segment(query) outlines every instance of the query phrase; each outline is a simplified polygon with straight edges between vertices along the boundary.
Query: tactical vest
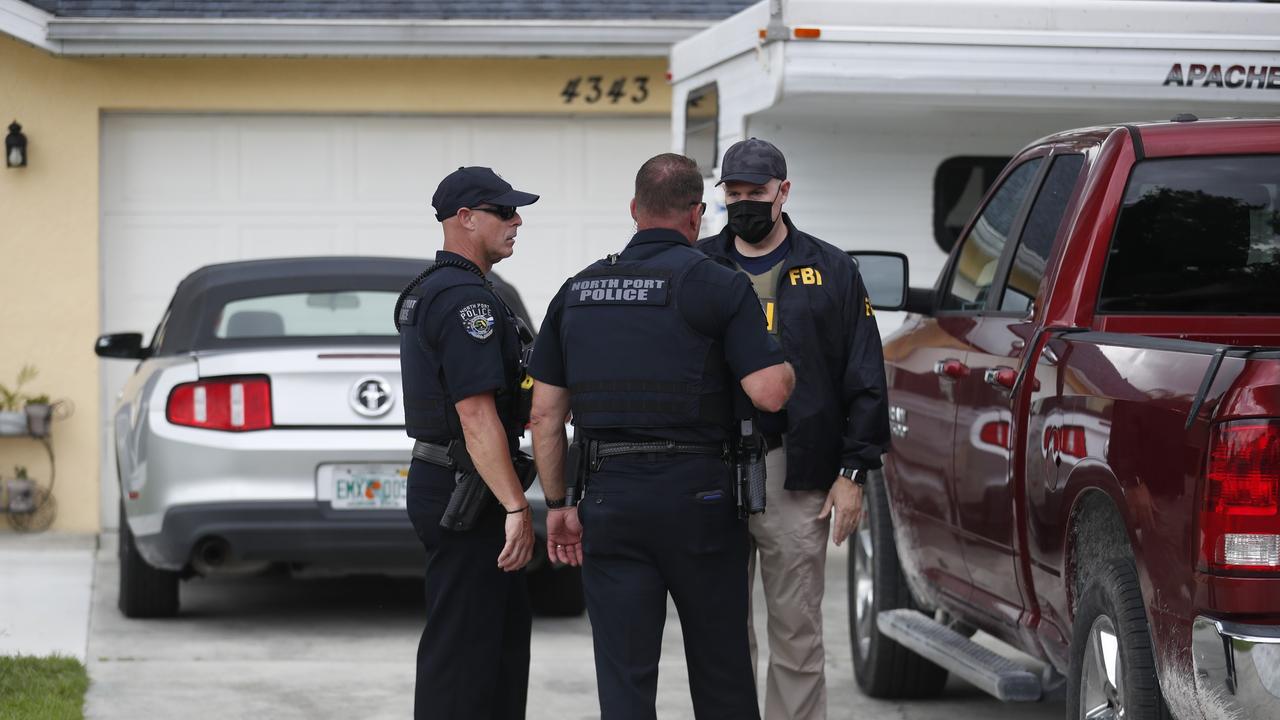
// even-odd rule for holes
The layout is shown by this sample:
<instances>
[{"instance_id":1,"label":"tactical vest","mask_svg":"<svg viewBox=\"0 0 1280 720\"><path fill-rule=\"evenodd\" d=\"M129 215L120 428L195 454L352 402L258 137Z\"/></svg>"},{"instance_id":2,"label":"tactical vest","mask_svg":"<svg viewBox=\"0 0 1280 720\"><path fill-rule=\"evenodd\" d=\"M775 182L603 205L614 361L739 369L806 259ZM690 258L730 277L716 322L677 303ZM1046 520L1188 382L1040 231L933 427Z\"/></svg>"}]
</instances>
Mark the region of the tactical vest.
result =
<instances>
[{"instance_id":1,"label":"tactical vest","mask_svg":"<svg viewBox=\"0 0 1280 720\"><path fill-rule=\"evenodd\" d=\"M560 330L574 425L587 429L636 428L728 427L731 421L731 378L719 344L687 324L678 307L679 291L688 272L699 262L710 262L703 254L690 247L672 246L645 260L625 260L611 255L571 278L566 287Z\"/></svg>"},{"instance_id":2,"label":"tactical vest","mask_svg":"<svg viewBox=\"0 0 1280 720\"><path fill-rule=\"evenodd\" d=\"M452 308L432 307L437 297L447 289L461 285L484 286L492 297L492 305L501 318L496 317L495 333L500 344L506 381L505 388L496 395L496 407L511 446L515 448L528 420L531 383L526 378L527 349L519 334L517 320L484 278L458 261L445 260L430 267L407 288L396 308L396 321L400 334L401 373L407 434L419 440L441 443L464 437L455 404L460 398L452 397L445 386L441 361L435 348L419 341L419 326L427 322L429 312L447 312Z\"/></svg>"}]
</instances>

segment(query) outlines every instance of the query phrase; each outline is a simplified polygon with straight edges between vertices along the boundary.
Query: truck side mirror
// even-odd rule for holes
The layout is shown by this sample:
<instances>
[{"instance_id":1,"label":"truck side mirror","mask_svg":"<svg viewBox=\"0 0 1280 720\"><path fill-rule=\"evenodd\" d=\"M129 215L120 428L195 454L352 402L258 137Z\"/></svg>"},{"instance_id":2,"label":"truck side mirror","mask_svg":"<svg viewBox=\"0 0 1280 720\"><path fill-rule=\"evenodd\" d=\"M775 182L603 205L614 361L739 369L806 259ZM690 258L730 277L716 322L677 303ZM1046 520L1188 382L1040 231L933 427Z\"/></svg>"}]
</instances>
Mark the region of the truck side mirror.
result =
<instances>
[{"instance_id":1,"label":"truck side mirror","mask_svg":"<svg viewBox=\"0 0 1280 720\"><path fill-rule=\"evenodd\" d=\"M908 302L908 259L904 254L895 252L873 251L847 251L857 265L872 306L878 310L902 310Z\"/></svg>"},{"instance_id":2,"label":"truck side mirror","mask_svg":"<svg viewBox=\"0 0 1280 720\"><path fill-rule=\"evenodd\" d=\"M119 333L100 336L95 344L95 352L97 356L105 358L132 359L142 359L146 356L146 352L142 347L142 341L143 337L141 333Z\"/></svg>"}]
</instances>

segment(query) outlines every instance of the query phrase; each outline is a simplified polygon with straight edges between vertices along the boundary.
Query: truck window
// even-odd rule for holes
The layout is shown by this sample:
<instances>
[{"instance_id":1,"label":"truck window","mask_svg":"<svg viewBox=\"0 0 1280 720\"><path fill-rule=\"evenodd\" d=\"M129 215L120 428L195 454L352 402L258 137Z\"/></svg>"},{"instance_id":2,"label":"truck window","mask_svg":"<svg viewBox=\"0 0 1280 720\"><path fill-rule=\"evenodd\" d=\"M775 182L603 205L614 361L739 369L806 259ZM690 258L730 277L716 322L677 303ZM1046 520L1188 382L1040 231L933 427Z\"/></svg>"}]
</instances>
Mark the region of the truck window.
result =
<instances>
[{"instance_id":1,"label":"truck window","mask_svg":"<svg viewBox=\"0 0 1280 720\"><path fill-rule=\"evenodd\" d=\"M695 160L704 177L712 177L718 161L718 93L717 85L714 83L692 90L687 97L685 117L685 155Z\"/></svg>"},{"instance_id":2,"label":"truck window","mask_svg":"<svg viewBox=\"0 0 1280 720\"><path fill-rule=\"evenodd\" d=\"M1029 212L1005 287L1000 306L1000 311L1026 313L1038 292L1046 265L1084 162L1084 156L1080 154L1065 154L1056 156Z\"/></svg>"},{"instance_id":3,"label":"truck window","mask_svg":"<svg viewBox=\"0 0 1280 720\"><path fill-rule=\"evenodd\" d=\"M961 241L962 245L942 304L943 310L978 310L984 307L990 290L995 280L996 270L1010 231L1026 199L1043 158L1038 157L1026 161L1011 172L993 195L972 226L969 232Z\"/></svg>"},{"instance_id":4,"label":"truck window","mask_svg":"<svg viewBox=\"0 0 1280 720\"><path fill-rule=\"evenodd\" d=\"M1182 314L1280 314L1280 214L1277 210L1277 198L1280 193L1280 155L1191 157L1147 160L1137 165L1131 173L1109 253L1097 307L1099 313Z\"/></svg>"},{"instance_id":5,"label":"truck window","mask_svg":"<svg viewBox=\"0 0 1280 720\"><path fill-rule=\"evenodd\" d=\"M950 253L969 218L976 212L985 194L1013 158L994 156L959 156L946 159L938 167L935 173L933 188L933 223L935 242L946 253Z\"/></svg>"}]
</instances>

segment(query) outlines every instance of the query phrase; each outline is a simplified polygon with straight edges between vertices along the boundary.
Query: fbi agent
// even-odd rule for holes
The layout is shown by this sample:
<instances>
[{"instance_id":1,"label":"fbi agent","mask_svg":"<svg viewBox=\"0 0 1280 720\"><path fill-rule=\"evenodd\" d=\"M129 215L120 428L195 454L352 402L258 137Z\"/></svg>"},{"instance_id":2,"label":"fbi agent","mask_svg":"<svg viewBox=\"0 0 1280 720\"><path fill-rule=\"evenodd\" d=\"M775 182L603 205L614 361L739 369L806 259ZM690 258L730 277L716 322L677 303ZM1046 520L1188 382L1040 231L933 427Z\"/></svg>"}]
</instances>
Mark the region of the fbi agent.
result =
<instances>
[{"instance_id":1,"label":"fbi agent","mask_svg":"<svg viewBox=\"0 0 1280 720\"><path fill-rule=\"evenodd\" d=\"M795 392L783 412L762 415L760 424L770 450L766 457L767 512L750 517L751 573L759 564L768 610L769 657L764 707L766 720L819 720L826 717L822 604L828 534L838 546L851 534L859 518L866 471L879 468L890 443L882 345L871 306L856 265L842 250L797 229L783 209L791 188L784 156L772 143L752 137L728 148L720 168L730 222L720 234L702 240L697 246L714 260L750 278L764 308L769 332L779 338L785 354L800 368ZM754 628L747 626L754 658L756 646Z\"/></svg>"},{"instance_id":2,"label":"fbi agent","mask_svg":"<svg viewBox=\"0 0 1280 720\"><path fill-rule=\"evenodd\" d=\"M736 509L726 448L733 424L733 396L739 385L755 405L772 411L782 407L795 379L765 327L761 309L746 277L715 264L691 246L701 225L703 180L694 162L681 155L664 154L647 161L638 172L631 212L639 230L622 252L597 262L567 281L550 304L533 358L535 454L544 478L564 468L564 419L571 409L576 443L587 442L588 482L575 520L549 515L549 533L559 534L572 562L578 551L570 536L580 520L584 590L593 633L601 715L606 720L654 717L660 650L669 592L681 617L694 711L698 719L759 717L745 634L747 535ZM565 503L550 485L545 485L550 507Z\"/></svg>"},{"instance_id":3,"label":"fbi agent","mask_svg":"<svg viewBox=\"0 0 1280 720\"><path fill-rule=\"evenodd\" d=\"M408 479L407 502L409 517L428 554L425 584L426 624L418 650L414 717L453 720L524 718L530 654L531 613L523 569L531 557L534 539L529 508L512 459L527 416L527 403L522 407L522 343L516 318L495 293L486 275L494 263L511 256L521 218L516 208L534 203L539 196L517 191L487 167L464 167L450 174L440 183L432 202L443 228L444 244L434 263L406 288L395 308L400 335L406 430L417 441ZM473 528L461 531L440 527L459 472L449 450L464 441L465 453L491 492Z\"/></svg>"}]
</instances>

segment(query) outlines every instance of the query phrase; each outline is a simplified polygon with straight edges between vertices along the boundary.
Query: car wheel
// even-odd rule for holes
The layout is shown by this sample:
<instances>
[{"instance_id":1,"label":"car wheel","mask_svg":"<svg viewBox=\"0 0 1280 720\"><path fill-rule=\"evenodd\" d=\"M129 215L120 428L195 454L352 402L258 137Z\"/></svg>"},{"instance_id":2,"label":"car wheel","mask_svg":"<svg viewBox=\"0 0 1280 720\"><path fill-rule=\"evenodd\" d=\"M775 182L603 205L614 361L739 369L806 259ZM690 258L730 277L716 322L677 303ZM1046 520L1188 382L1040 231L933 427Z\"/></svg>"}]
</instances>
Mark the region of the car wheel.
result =
<instances>
[{"instance_id":1,"label":"car wheel","mask_svg":"<svg viewBox=\"0 0 1280 720\"><path fill-rule=\"evenodd\" d=\"M1170 716L1160 691L1153 656L1149 628L1137 574L1132 561L1128 558L1109 561L1088 580L1081 595L1073 625L1068 694L1068 718L1087 719L1166 720Z\"/></svg>"},{"instance_id":2,"label":"car wheel","mask_svg":"<svg viewBox=\"0 0 1280 720\"><path fill-rule=\"evenodd\" d=\"M179 608L179 573L157 569L147 564L138 551L124 511L122 502L119 517L119 585L118 606L123 615L130 618L156 618L176 616Z\"/></svg>"},{"instance_id":3,"label":"car wheel","mask_svg":"<svg viewBox=\"0 0 1280 720\"><path fill-rule=\"evenodd\" d=\"M863 516L853 536L848 557L848 598L853 664L856 681L866 695L878 698L934 698L941 693L947 680L947 671L881 634L877 626L878 613L904 608L917 609L899 563L887 496L882 473L872 472L865 486Z\"/></svg>"}]
</instances>

